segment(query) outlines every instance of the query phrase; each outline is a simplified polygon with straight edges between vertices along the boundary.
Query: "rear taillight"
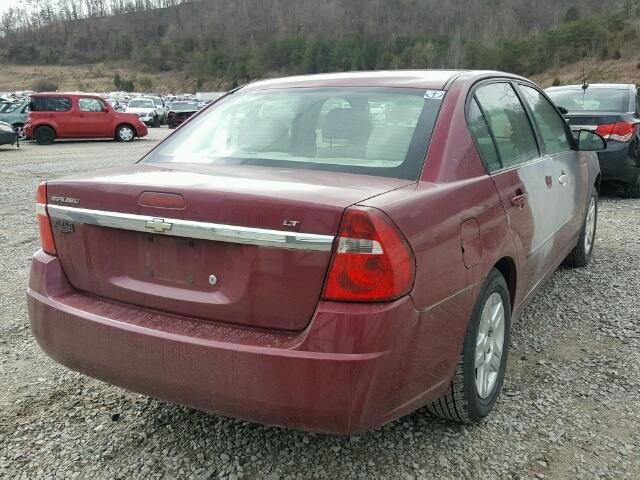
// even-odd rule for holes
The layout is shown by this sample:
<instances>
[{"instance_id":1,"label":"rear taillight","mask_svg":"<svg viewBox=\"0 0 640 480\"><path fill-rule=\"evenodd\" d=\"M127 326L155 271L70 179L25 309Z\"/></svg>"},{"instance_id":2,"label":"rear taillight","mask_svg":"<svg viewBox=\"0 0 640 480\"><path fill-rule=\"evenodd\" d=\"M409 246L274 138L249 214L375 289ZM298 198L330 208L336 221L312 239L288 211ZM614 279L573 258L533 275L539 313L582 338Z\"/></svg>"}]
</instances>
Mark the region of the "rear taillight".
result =
<instances>
[{"instance_id":1,"label":"rear taillight","mask_svg":"<svg viewBox=\"0 0 640 480\"><path fill-rule=\"evenodd\" d=\"M39 185L37 192L37 201L36 206L37 220L41 242L42 250L52 255L57 255L57 252L54 241L51 223L47 211L47 197L46 182L44 182Z\"/></svg>"},{"instance_id":2,"label":"rear taillight","mask_svg":"<svg viewBox=\"0 0 640 480\"><path fill-rule=\"evenodd\" d=\"M611 124L605 124L597 126L596 132L604 138L608 140L623 142L630 142L635 133L637 124L628 122L618 122Z\"/></svg>"},{"instance_id":3,"label":"rear taillight","mask_svg":"<svg viewBox=\"0 0 640 480\"><path fill-rule=\"evenodd\" d=\"M390 301L408 293L413 285L415 273L415 261L413 253L403 235L385 214L375 208L351 207L345 211L336 241L322 297L327 300L352 301Z\"/></svg>"}]
</instances>

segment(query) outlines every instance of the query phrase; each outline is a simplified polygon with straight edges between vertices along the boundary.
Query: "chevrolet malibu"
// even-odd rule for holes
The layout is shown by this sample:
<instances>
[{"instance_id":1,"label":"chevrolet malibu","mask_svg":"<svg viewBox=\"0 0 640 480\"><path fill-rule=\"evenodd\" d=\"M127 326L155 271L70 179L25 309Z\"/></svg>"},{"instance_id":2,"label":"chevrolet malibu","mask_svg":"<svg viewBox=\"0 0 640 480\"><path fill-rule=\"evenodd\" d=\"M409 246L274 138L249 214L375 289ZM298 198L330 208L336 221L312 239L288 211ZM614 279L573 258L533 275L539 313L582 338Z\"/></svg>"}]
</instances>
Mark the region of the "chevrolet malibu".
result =
<instances>
[{"instance_id":1,"label":"chevrolet malibu","mask_svg":"<svg viewBox=\"0 0 640 480\"><path fill-rule=\"evenodd\" d=\"M298 429L345 434L370 430L423 406L436 416L467 423L480 421L492 411L503 385L512 323L558 265L587 266L594 248L600 178L596 152L606 147L604 139L587 129L574 137L557 109L537 86L521 77L495 72L400 71L319 75L261 81L231 92L189 121L135 165L46 182L37 191L37 218L43 247L34 256L27 294L32 331L46 354L70 368L124 388L218 414Z\"/></svg>"}]
</instances>

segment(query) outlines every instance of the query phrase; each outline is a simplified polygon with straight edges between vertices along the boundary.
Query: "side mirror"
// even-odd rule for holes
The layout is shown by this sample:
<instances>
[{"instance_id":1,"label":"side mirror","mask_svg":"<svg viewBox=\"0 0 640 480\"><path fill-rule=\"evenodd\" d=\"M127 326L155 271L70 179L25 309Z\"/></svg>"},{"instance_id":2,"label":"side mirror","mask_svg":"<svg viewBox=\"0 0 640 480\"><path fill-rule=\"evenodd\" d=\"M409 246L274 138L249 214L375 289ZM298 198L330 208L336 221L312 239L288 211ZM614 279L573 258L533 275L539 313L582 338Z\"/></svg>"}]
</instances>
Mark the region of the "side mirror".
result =
<instances>
[{"instance_id":1,"label":"side mirror","mask_svg":"<svg viewBox=\"0 0 640 480\"><path fill-rule=\"evenodd\" d=\"M607 143L605 139L597 133L590 130L582 129L578 131L577 146L577 151L599 151L607 149Z\"/></svg>"},{"instance_id":2,"label":"side mirror","mask_svg":"<svg viewBox=\"0 0 640 480\"><path fill-rule=\"evenodd\" d=\"M109 111L109 109L105 106L103 106L101 110L103 111L101 112L108 113Z\"/></svg>"}]
</instances>

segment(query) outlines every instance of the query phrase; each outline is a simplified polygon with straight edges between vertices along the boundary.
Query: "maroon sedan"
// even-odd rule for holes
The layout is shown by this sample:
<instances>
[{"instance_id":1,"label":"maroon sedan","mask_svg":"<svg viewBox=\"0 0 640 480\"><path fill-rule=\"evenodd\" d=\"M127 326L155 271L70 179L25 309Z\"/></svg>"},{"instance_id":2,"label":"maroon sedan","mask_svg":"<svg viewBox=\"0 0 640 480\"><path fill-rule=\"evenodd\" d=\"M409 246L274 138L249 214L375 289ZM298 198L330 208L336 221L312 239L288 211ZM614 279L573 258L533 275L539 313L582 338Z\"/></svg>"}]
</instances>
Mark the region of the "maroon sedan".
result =
<instances>
[{"instance_id":1,"label":"maroon sedan","mask_svg":"<svg viewBox=\"0 0 640 480\"><path fill-rule=\"evenodd\" d=\"M231 93L187 123L135 165L47 182L38 189L37 214L43 246L34 259L27 296L32 330L45 353L66 366L124 388L220 414L293 428L345 434L369 430L426 405L437 416L475 423L491 412L503 384L512 322L558 265L586 266L594 246L600 172L595 151L606 147L602 137L585 130L575 140L560 114L540 89L524 78L496 72L402 71L307 76L258 82Z\"/></svg>"}]
</instances>

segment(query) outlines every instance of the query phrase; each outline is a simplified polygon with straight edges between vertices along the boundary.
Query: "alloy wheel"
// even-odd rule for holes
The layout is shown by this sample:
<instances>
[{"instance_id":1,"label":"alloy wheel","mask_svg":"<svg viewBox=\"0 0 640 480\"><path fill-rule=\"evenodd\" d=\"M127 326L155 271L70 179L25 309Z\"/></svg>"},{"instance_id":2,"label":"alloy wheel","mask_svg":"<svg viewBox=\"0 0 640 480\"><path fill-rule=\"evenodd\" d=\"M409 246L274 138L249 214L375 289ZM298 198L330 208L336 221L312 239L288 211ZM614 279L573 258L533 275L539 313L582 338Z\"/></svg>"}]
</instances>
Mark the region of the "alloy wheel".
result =
<instances>
[{"instance_id":1,"label":"alloy wheel","mask_svg":"<svg viewBox=\"0 0 640 480\"><path fill-rule=\"evenodd\" d=\"M475 364L475 375L477 392L480 398L485 399L491 395L497 382L502 361L505 335L505 312L503 300L499 293L495 292L489 296L484 305L476 339Z\"/></svg>"},{"instance_id":2,"label":"alloy wheel","mask_svg":"<svg viewBox=\"0 0 640 480\"><path fill-rule=\"evenodd\" d=\"M592 248L594 241L596 222L596 202L594 197L591 198L589 205L585 224L585 228L584 249L586 254L589 254Z\"/></svg>"}]
</instances>

